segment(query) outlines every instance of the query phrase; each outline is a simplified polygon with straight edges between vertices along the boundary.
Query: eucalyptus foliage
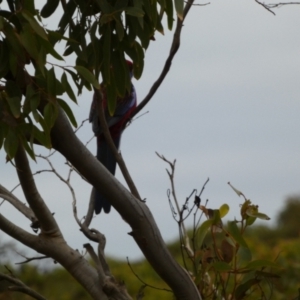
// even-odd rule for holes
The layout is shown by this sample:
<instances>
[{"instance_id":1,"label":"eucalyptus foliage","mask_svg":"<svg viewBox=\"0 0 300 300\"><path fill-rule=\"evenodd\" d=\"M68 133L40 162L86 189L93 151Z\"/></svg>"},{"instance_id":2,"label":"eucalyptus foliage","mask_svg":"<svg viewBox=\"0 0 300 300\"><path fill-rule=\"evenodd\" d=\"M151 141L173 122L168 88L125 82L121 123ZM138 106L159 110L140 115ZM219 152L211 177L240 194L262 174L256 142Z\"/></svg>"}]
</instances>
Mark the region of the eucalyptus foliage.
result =
<instances>
[{"instance_id":1,"label":"eucalyptus foliage","mask_svg":"<svg viewBox=\"0 0 300 300\"><path fill-rule=\"evenodd\" d=\"M122 97L130 88L130 80L126 59L132 60L134 65L133 73L136 80L141 77L144 65L144 52L154 38L156 31L164 33L163 20L166 16L166 23L169 29L173 28L174 14L175 9L178 18L183 19L183 0L144 0L52 0L44 1L41 11L36 8L40 1L28 0L9 0L0 2L0 121L0 149L3 145L9 160L15 156L19 142L23 144L28 154L34 159L33 143L38 143L46 147L51 148L50 132L58 113L59 106L64 110L73 126L77 126L76 120L69 105L61 96L65 96L76 103L76 96L80 94L84 87L89 90L105 88L107 92L109 110L112 115L114 111L117 97ZM64 58L70 55L75 55L75 64L71 66L66 65ZM62 53L58 53L55 46L60 42L65 42L65 48ZM53 30L53 20L57 20L57 14L59 19ZM57 65L50 62L54 59L58 61ZM57 73L63 74L59 79ZM100 87L99 80L104 81ZM51 24L51 29L45 24Z\"/></svg>"}]
</instances>

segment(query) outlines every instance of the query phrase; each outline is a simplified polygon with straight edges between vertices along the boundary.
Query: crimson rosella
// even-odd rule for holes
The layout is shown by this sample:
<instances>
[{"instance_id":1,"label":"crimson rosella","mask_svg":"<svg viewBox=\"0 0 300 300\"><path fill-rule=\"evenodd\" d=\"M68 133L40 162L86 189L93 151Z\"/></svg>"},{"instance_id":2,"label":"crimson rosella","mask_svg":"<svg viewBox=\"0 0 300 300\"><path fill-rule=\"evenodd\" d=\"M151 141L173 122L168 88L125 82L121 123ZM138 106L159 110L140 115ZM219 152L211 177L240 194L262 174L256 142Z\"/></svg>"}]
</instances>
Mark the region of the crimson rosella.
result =
<instances>
[{"instance_id":1,"label":"crimson rosella","mask_svg":"<svg viewBox=\"0 0 300 300\"><path fill-rule=\"evenodd\" d=\"M118 98L114 114L111 116L108 111L105 90L102 90L103 100L102 102L106 121L113 141L117 149L119 148L121 135L128 120L136 107L137 98L134 86L131 83L131 88L130 93L128 93L122 98ZM93 131L97 137L97 158L114 176L116 168L116 160L114 155L104 137L98 116L98 102L94 93L94 95L89 116L89 120L92 124ZM94 191L95 199L95 213L99 214L103 207L104 213L110 213L111 205L107 199L102 195L100 191L96 190ZM131 62L127 61L130 72L130 78L132 78L133 66Z\"/></svg>"}]
</instances>

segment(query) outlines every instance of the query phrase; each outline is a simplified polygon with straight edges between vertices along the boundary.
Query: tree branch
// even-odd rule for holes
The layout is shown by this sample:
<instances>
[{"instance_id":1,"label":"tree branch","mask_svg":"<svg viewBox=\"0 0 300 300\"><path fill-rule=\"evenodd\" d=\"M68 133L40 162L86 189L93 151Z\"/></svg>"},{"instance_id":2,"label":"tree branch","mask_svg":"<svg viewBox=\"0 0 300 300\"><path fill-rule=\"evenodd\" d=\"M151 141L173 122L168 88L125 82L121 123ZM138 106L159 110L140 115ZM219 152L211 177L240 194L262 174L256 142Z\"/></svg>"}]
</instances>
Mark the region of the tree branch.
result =
<instances>
[{"instance_id":1,"label":"tree branch","mask_svg":"<svg viewBox=\"0 0 300 300\"><path fill-rule=\"evenodd\" d=\"M26 294L38 300L47 300L44 297L26 285L20 280L4 274L2 273L0 273L0 280L5 280L14 284L13 286L9 286L8 289L12 291L16 291L19 292Z\"/></svg>"},{"instance_id":2,"label":"tree branch","mask_svg":"<svg viewBox=\"0 0 300 300\"><path fill-rule=\"evenodd\" d=\"M163 278L172 289L178 299L201 299L199 292L188 274L173 258L166 247L158 228L149 209L142 201L138 201L100 162L96 159L80 141L74 133L64 113L59 108L59 114L51 133L52 144L54 148L60 152L94 187L101 189L103 194L120 214L127 223L131 226L132 230L131 234L149 262L160 276Z\"/></svg>"},{"instance_id":3,"label":"tree branch","mask_svg":"<svg viewBox=\"0 0 300 300\"><path fill-rule=\"evenodd\" d=\"M8 220L1 213L0 216L0 226L1 230L10 236L31 248L35 248L35 246L38 241L38 237L34 235L29 233Z\"/></svg>"},{"instance_id":4,"label":"tree branch","mask_svg":"<svg viewBox=\"0 0 300 300\"><path fill-rule=\"evenodd\" d=\"M18 175L24 194L29 205L38 219L41 226L42 233L46 234L55 235L62 235L58 226L53 216L46 205L38 191L30 168L29 162L24 149L20 144L18 150L15 157L15 161Z\"/></svg>"},{"instance_id":5,"label":"tree branch","mask_svg":"<svg viewBox=\"0 0 300 300\"><path fill-rule=\"evenodd\" d=\"M37 219L32 210L23 203L12 193L3 186L0 183L0 198L2 198L7 201L11 204L18 210L26 217L31 221L34 223L37 222Z\"/></svg>"},{"instance_id":6,"label":"tree branch","mask_svg":"<svg viewBox=\"0 0 300 300\"><path fill-rule=\"evenodd\" d=\"M300 2L291 2L281 3L283 2L277 3L268 4L258 1L260 0L254 0L256 3L260 5L268 11L274 15L277 15L271 10L274 8L278 8L282 6L289 5L299 5L300 3Z\"/></svg>"},{"instance_id":7,"label":"tree branch","mask_svg":"<svg viewBox=\"0 0 300 300\"><path fill-rule=\"evenodd\" d=\"M180 39L181 31L183 26L183 22L185 19L188 13L194 2L194 0L190 0L186 2L186 3L183 14L183 18L181 21L178 17L177 19L177 23L175 31L173 37L173 39L168 58L166 59L165 64L161 73L157 80L154 82L147 95L146 96L137 107L133 112L131 116L130 117L131 119L136 115L146 106L158 89L162 83L169 71L170 70L173 59L177 52L180 46Z\"/></svg>"}]
</instances>

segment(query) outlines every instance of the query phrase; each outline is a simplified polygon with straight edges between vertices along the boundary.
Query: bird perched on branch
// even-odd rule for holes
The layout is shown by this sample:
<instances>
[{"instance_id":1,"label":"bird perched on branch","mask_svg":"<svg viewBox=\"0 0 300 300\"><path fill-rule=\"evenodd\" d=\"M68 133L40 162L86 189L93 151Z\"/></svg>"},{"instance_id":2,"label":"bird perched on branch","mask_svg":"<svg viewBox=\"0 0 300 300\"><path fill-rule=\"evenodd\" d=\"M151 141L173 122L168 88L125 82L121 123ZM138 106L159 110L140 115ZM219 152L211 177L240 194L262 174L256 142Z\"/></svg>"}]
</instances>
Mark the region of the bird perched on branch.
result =
<instances>
[{"instance_id":1,"label":"bird perched on branch","mask_svg":"<svg viewBox=\"0 0 300 300\"><path fill-rule=\"evenodd\" d=\"M137 98L134 86L131 84L130 92L126 94L123 98L119 98L118 97L114 114L110 115L108 108L105 90L101 91L103 97L102 102L105 118L113 141L117 149L119 149L121 135L133 111L135 110ZM89 117L89 120L92 124L93 131L97 137L97 158L114 176L116 168L116 159L104 136L99 119L99 112L96 94L94 94ZM103 196L99 190L94 190L95 204L95 213L99 214L103 207L104 213L110 213L111 205L107 199ZM133 75L133 62L127 61L130 73L130 80Z\"/></svg>"}]
</instances>

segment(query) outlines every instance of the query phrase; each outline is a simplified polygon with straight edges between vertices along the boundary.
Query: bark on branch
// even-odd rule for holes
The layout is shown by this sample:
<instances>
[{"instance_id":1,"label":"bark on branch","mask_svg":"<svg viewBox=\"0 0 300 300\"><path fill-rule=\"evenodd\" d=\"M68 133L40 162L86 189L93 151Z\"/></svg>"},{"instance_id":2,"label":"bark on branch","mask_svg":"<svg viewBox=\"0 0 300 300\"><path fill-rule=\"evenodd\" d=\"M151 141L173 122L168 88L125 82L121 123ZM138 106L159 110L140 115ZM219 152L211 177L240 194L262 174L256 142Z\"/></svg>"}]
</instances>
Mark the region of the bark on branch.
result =
<instances>
[{"instance_id":1,"label":"bark on branch","mask_svg":"<svg viewBox=\"0 0 300 300\"><path fill-rule=\"evenodd\" d=\"M131 234L149 262L156 271L166 282L173 290L177 299L201 299L199 292L188 274L173 258L170 254L162 238L158 228L148 207L142 202L137 199L112 175L108 171L88 150L75 135L64 113L61 109L55 124L51 132L52 143L54 148L62 154L93 186L101 191L123 218L132 228Z\"/></svg>"},{"instance_id":2,"label":"bark on branch","mask_svg":"<svg viewBox=\"0 0 300 300\"><path fill-rule=\"evenodd\" d=\"M25 151L23 147L19 144L18 150L15 157L15 161L18 175L25 197L30 207L36 216L39 221L41 228L42 232L46 234L57 235L61 235L60 230L53 216L40 195L36 186L35 181L32 174L27 156Z\"/></svg>"}]
</instances>

